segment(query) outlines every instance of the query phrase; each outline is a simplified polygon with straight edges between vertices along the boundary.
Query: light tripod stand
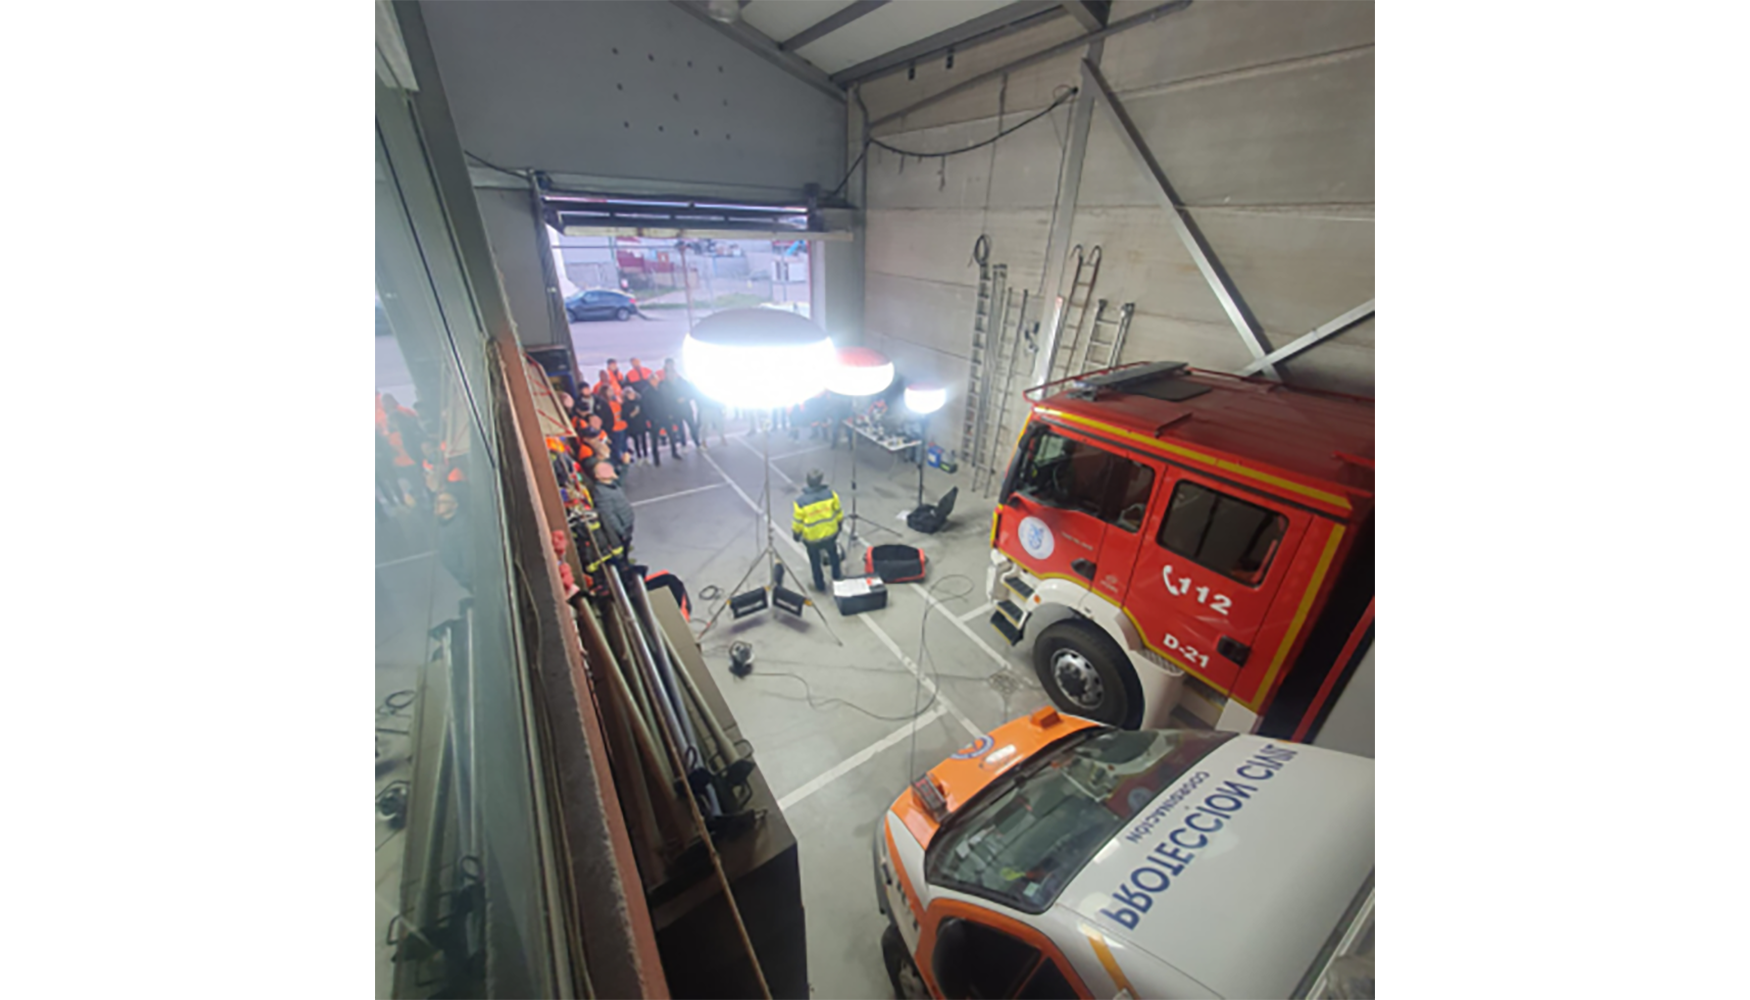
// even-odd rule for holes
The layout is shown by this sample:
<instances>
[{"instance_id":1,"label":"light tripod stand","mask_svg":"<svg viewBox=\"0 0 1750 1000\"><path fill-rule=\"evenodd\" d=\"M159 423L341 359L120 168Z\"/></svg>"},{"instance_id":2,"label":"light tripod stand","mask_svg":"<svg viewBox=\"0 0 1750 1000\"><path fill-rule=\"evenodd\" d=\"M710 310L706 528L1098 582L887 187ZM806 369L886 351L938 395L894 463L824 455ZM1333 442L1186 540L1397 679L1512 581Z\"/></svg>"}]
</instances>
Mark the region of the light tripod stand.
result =
<instances>
[{"instance_id":1,"label":"light tripod stand","mask_svg":"<svg viewBox=\"0 0 1750 1000\"><path fill-rule=\"evenodd\" d=\"M764 473L764 488L761 514L764 520L765 544L736 585L730 591L730 597L720 604L700 633L700 639L713 627L725 609L732 609L737 619L772 606L778 607L800 616L803 606L812 607L823 625L838 645L843 646L843 642L832 629L818 603L783 586L785 573L794 579L801 580L778 553L772 520L771 464L769 444L771 428L769 419L762 423L762 453ZM764 564L771 568L768 582L753 590L741 592L749 579Z\"/></svg>"},{"instance_id":2,"label":"light tripod stand","mask_svg":"<svg viewBox=\"0 0 1750 1000\"><path fill-rule=\"evenodd\" d=\"M876 521L861 517L857 510L858 487L857 482L858 463L857 454L857 439L860 435L855 425L854 415L848 423L847 429L849 433L851 458L850 490L851 496L851 510L845 519L848 529L847 557L851 556L852 546L860 542L867 546L868 542L858 534L858 526L866 521L870 527L902 538L899 532Z\"/></svg>"}]
</instances>

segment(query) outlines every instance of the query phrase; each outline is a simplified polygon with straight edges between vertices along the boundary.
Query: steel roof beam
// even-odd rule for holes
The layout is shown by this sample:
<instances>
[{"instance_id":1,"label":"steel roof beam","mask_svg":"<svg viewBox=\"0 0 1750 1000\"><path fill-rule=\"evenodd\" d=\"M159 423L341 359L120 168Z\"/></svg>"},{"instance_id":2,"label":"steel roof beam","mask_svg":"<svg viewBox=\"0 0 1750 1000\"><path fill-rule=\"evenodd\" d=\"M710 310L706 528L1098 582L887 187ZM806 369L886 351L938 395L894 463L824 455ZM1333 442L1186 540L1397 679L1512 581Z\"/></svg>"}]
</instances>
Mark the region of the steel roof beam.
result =
<instances>
[{"instance_id":1,"label":"steel roof beam","mask_svg":"<svg viewBox=\"0 0 1750 1000\"><path fill-rule=\"evenodd\" d=\"M853 3L779 43L778 48L783 51L790 52L816 41L885 5L889 0L859 0Z\"/></svg>"},{"instance_id":2,"label":"steel roof beam","mask_svg":"<svg viewBox=\"0 0 1750 1000\"><path fill-rule=\"evenodd\" d=\"M852 66L831 76L833 83L843 86L865 81L905 67L909 64L962 44L987 41L1066 14L1062 3L1051 0L1020 0L910 44Z\"/></svg>"},{"instance_id":3,"label":"steel roof beam","mask_svg":"<svg viewBox=\"0 0 1750 1000\"><path fill-rule=\"evenodd\" d=\"M1096 94L1111 114L1120 136L1137 164L1151 178L1153 192L1163 207L1175 231L1254 359L1253 364L1269 378L1279 381L1262 328L1245 304L1198 227L1171 186L1163 170L1148 148L1139 131L1097 67L1085 59L1082 63L1083 88Z\"/></svg>"},{"instance_id":4,"label":"steel roof beam","mask_svg":"<svg viewBox=\"0 0 1750 1000\"><path fill-rule=\"evenodd\" d=\"M1077 2L1065 2L1063 6L1066 12L1080 24L1085 31L1090 33L1098 31L1105 27L1111 11L1111 0L1088 2L1088 0L1077 0Z\"/></svg>"},{"instance_id":5,"label":"steel roof beam","mask_svg":"<svg viewBox=\"0 0 1750 1000\"><path fill-rule=\"evenodd\" d=\"M902 117L951 96L1005 75L1047 60L1068 51L1154 21L1187 8L1192 0L1177 0L1115 23L1095 33L1077 37L983 73L869 122L871 129Z\"/></svg>"},{"instance_id":6,"label":"steel roof beam","mask_svg":"<svg viewBox=\"0 0 1750 1000\"><path fill-rule=\"evenodd\" d=\"M1269 354L1262 359L1255 360L1236 374L1243 376L1254 374L1263 369L1265 360L1272 364L1283 362L1366 318L1372 316L1375 310L1375 300L1370 300L1319 326Z\"/></svg>"}]
</instances>

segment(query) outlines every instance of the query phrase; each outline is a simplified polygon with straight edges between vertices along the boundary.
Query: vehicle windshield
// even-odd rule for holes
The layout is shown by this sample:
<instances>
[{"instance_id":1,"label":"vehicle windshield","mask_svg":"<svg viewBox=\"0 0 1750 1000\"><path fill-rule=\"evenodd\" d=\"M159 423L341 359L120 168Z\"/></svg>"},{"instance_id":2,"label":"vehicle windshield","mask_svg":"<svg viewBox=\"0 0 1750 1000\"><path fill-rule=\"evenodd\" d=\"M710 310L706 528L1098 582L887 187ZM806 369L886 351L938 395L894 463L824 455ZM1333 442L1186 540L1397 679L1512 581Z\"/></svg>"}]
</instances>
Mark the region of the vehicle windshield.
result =
<instances>
[{"instance_id":1,"label":"vehicle windshield","mask_svg":"<svg viewBox=\"0 0 1750 1000\"><path fill-rule=\"evenodd\" d=\"M965 807L933 839L925 856L927 881L976 895L1031 913L1043 912L1103 845L1200 760L1235 734L1224 732L1172 731L1133 731L1100 729L1084 731L1003 777Z\"/></svg>"}]
</instances>

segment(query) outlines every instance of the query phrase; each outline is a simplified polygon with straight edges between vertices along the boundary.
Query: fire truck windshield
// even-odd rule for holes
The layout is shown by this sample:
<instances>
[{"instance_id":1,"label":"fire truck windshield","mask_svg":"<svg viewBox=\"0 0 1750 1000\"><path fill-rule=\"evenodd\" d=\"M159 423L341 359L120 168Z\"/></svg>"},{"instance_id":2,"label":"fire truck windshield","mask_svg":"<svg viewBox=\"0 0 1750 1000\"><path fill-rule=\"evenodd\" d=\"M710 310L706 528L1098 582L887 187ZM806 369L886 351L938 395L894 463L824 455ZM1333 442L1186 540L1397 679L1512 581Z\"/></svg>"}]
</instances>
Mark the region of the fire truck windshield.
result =
<instances>
[{"instance_id":1,"label":"fire truck windshield","mask_svg":"<svg viewBox=\"0 0 1750 1000\"><path fill-rule=\"evenodd\" d=\"M1088 730L1080 732L998 779L960 810L933 839L926 853L925 872L928 882L993 900L1025 912L1042 913L1097 851L1116 833L1205 756L1235 734L1223 732Z\"/></svg>"}]
</instances>

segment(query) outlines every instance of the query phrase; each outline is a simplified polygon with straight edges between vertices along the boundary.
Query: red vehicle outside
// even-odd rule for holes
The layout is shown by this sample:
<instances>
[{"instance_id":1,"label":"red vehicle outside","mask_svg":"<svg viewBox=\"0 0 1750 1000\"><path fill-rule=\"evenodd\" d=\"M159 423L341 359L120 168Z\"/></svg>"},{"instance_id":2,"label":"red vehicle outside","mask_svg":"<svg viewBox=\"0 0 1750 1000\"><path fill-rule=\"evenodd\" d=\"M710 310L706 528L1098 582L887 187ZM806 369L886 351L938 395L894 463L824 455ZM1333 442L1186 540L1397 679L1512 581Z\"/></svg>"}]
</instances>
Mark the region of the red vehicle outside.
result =
<instances>
[{"instance_id":1,"label":"red vehicle outside","mask_svg":"<svg viewBox=\"0 0 1750 1000\"><path fill-rule=\"evenodd\" d=\"M990 621L1012 644L1033 632L1035 667L1054 702L1065 711L1123 727L1162 726L1177 703L1210 725L1295 739L1306 738L1372 639L1373 406L1370 400L1197 370L1174 362L1127 365L1051 383L1029 393L1032 410L1016 446L993 519L990 591L998 609Z\"/></svg>"}]
</instances>

